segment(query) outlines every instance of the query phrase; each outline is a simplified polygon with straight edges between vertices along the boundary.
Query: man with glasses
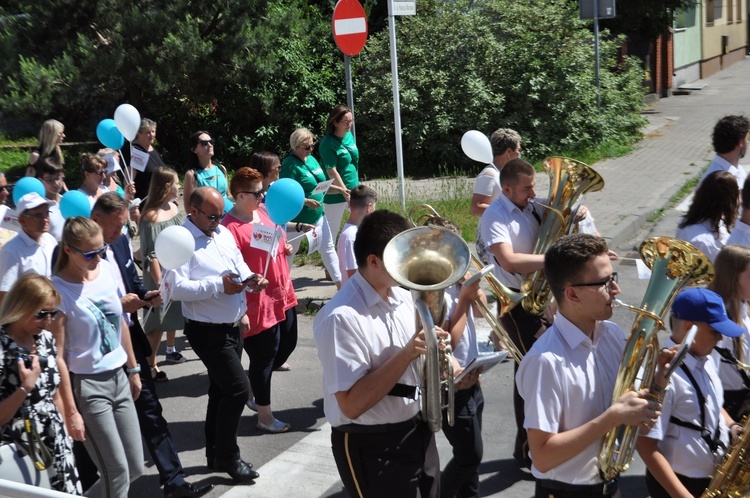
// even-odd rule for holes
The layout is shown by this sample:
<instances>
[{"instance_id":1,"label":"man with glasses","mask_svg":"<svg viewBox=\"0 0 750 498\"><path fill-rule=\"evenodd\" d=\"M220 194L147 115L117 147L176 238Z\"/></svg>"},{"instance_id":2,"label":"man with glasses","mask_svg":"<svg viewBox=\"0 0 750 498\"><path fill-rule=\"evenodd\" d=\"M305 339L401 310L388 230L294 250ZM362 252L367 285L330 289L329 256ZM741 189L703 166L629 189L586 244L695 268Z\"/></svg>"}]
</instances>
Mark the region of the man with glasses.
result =
<instances>
[{"instance_id":1,"label":"man with glasses","mask_svg":"<svg viewBox=\"0 0 750 498\"><path fill-rule=\"evenodd\" d=\"M532 464L532 473L536 479L536 497L619 497L616 480L604 482L600 476L597 461L602 436L618 425L642 425L650 427L657 420L661 407L660 402L644 398L645 391L625 393L614 405L610 403L619 366L626 344L625 332L609 319L612 315L612 302L620 290L609 259L608 248L603 239L588 234L576 234L560 238L545 254L544 270L559 308L553 323L525 355L515 376L518 389L525 402L525 421ZM673 355L673 351L660 354L655 384L662 389L667 384L661 372Z\"/></svg>"},{"instance_id":2,"label":"man with glasses","mask_svg":"<svg viewBox=\"0 0 750 498\"><path fill-rule=\"evenodd\" d=\"M45 199L33 191L20 198L16 208L19 223L22 229L18 235L0 249L0 303L16 280L24 274L32 272L50 278L52 267L52 254L57 243L54 237L48 233L50 228L50 207L54 203Z\"/></svg>"},{"instance_id":3,"label":"man with glasses","mask_svg":"<svg viewBox=\"0 0 750 498\"><path fill-rule=\"evenodd\" d=\"M60 211L59 203L61 198L61 193L65 183L65 177L63 167L55 162L50 158L45 158L38 161L35 165L36 178L42 181L45 189L45 198L54 203L50 205L50 234L59 242L61 239L65 220Z\"/></svg>"},{"instance_id":4,"label":"man with glasses","mask_svg":"<svg viewBox=\"0 0 750 498\"><path fill-rule=\"evenodd\" d=\"M220 222L224 214L224 200L220 192L211 187L203 186L193 191L189 199L188 218L184 224L195 240L195 252L187 263L173 272L173 284L172 299L181 301L183 314L186 322L184 333L193 349L207 368L209 377L208 404L205 425L207 468L226 472L238 483L259 477L250 464L242 460L237 442L237 433L242 412L249 397L250 387L248 378L241 364L243 334L249 327L245 290L258 291L266 287L269 282L251 271L245 263L232 235Z\"/></svg>"}]
</instances>

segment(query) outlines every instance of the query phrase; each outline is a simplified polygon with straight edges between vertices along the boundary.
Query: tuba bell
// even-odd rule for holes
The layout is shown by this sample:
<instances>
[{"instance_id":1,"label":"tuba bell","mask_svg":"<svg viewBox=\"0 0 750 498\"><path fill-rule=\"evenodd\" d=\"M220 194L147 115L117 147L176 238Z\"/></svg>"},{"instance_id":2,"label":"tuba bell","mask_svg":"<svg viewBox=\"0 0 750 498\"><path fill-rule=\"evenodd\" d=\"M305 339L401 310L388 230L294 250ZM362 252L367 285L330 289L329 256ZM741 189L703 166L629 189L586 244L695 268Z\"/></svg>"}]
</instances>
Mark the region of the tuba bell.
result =
<instances>
[{"instance_id":1,"label":"tuba bell","mask_svg":"<svg viewBox=\"0 0 750 498\"><path fill-rule=\"evenodd\" d=\"M493 332L505 345L511 356L519 365L525 353L511 339L508 333L487 305L481 300L477 299L473 303L490 326ZM525 295L514 291L506 286L492 273L488 273L485 277L497 299L498 317L503 316L521 302ZM413 226L429 225L431 221L443 219L433 207L428 204L420 204L411 209L409 213L409 220ZM475 254L470 253L472 263L479 271L485 266ZM416 216L419 211L425 211L417 216Z\"/></svg>"},{"instance_id":2,"label":"tuba bell","mask_svg":"<svg viewBox=\"0 0 750 498\"><path fill-rule=\"evenodd\" d=\"M383 253L383 260L386 271L396 282L412 291L419 320L425 334L426 349L422 389L422 406L423 416L431 431L436 432L442 429L442 409L446 408L446 418L449 425L453 425L454 378L450 342L441 349L439 344L446 341L438 338L433 326L444 324L446 309L444 299L444 290L464 277L470 263L469 247L461 237L447 229L430 227L416 227L396 235L386 246Z\"/></svg>"},{"instance_id":3,"label":"tuba bell","mask_svg":"<svg viewBox=\"0 0 750 498\"><path fill-rule=\"evenodd\" d=\"M541 222L538 238L532 254L544 254L550 246L562 236L570 233L574 227L575 208L582 195L587 192L600 191L604 186L604 181L600 174L588 165L570 158L558 157L546 158L543 165L550 178L550 188L547 204L541 204L548 209ZM522 301L523 308L532 315L541 316L548 307L552 297L549 285L546 280L543 268L526 276L521 288L522 293L527 294Z\"/></svg>"},{"instance_id":4,"label":"tuba bell","mask_svg":"<svg viewBox=\"0 0 750 498\"><path fill-rule=\"evenodd\" d=\"M689 243L673 238L660 236L646 239L642 242L639 250L641 258L653 272L640 308L629 307L637 313L619 368L612 397L613 404L624 394L634 389L638 374L642 371L640 386L650 386L654 375L658 354L660 349L657 336L658 331L664 328L663 318L677 295L684 287L692 285L706 285L714 276L713 264L702 252ZM639 427L623 425L610 430L603 438L598 460L600 469L606 480L613 479L620 473L628 469L634 453Z\"/></svg>"}]
</instances>

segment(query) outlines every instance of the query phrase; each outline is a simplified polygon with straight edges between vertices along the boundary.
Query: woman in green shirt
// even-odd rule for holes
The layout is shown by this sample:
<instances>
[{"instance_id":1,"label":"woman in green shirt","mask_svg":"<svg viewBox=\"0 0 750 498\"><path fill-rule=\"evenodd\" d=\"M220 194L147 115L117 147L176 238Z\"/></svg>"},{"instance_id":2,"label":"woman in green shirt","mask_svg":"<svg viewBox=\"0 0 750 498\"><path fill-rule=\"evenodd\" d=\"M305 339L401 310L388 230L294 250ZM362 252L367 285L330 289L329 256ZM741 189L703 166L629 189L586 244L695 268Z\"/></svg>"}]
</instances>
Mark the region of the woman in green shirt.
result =
<instances>
[{"instance_id":1,"label":"woman in green shirt","mask_svg":"<svg viewBox=\"0 0 750 498\"><path fill-rule=\"evenodd\" d=\"M351 132L353 121L352 111L344 105L337 105L327 119L327 133L322 139L319 146L319 152L324 169L329 179L334 179L333 184L344 190L338 192L329 190L324 199L324 206L325 216L331 229L334 242L341 228L341 222L349 200L349 191L359 184L358 170L359 154L354 137Z\"/></svg>"},{"instance_id":2,"label":"woman in green shirt","mask_svg":"<svg viewBox=\"0 0 750 498\"><path fill-rule=\"evenodd\" d=\"M304 191L305 197L303 208L297 217L292 220L294 232L299 232L302 224L314 225L321 238L319 250L325 266L334 283L339 287L341 278L332 232L324 215L324 193L311 194L320 182L326 181L326 176L317 160L311 155L314 145L314 135L306 128L299 128L293 132L290 138L290 144L292 151L282 162L280 177L293 179L301 185ZM293 258L299 248L302 238L296 238L298 233L289 233L288 239L293 247L292 254L288 256L290 270ZM328 192L340 192L347 190L333 184Z\"/></svg>"}]
</instances>

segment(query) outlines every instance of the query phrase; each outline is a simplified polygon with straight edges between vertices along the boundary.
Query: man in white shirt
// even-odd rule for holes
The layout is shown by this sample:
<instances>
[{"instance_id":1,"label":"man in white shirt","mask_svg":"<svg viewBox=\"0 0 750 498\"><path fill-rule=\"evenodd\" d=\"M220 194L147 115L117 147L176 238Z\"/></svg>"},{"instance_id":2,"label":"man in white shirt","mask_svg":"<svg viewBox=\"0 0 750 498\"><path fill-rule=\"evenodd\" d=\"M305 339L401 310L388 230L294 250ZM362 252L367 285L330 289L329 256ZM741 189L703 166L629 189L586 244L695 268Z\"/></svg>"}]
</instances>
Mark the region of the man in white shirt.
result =
<instances>
[{"instance_id":1,"label":"man in white shirt","mask_svg":"<svg viewBox=\"0 0 750 498\"><path fill-rule=\"evenodd\" d=\"M682 342L692 325L699 329L684 361L675 372L663 397L663 406L661 416L648 434L638 438L637 449L647 468L646 483L651 497L658 498L701 496L730 443L730 426L733 430L732 436L738 436L741 426L735 423L723 408L723 390L716 363L711 353L723 336L738 337L745 331L728 317L721 297L713 291L702 288L691 288L680 293L673 303L671 323L672 335L664 346L669 347Z\"/></svg>"},{"instance_id":2,"label":"man in white shirt","mask_svg":"<svg viewBox=\"0 0 750 498\"><path fill-rule=\"evenodd\" d=\"M34 191L21 197L17 205L16 210L22 230L18 235L0 249L0 303L16 280L24 274L31 272L51 278L52 254L57 243L54 237L48 233L50 228L50 207L55 203L46 200Z\"/></svg>"},{"instance_id":3,"label":"man in white shirt","mask_svg":"<svg viewBox=\"0 0 750 498\"><path fill-rule=\"evenodd\" d=\"M544 267L546 276L559 307L553 324L540 338L523 358L516 377L519 391L525 402L525 427L527 431L537 498L610 497L619 497L616 481L603 482L597 466L597 460L602 438L608 431L620 425L649 425L655 423L660 407L658 401L644 399L645 392L628 392L615 403L610 404L618 369L626 343L625 334L621 328L608 320L612 315L612 301L620 290L609 259L607 246L603 239L587 234L576 234L560 238L546 253ZM661 369L671 355L666 353L660 356ZM657 373L661 388L667 385L661 374Z\"/></svg>"},{"instance_id":4,"label":"man in white shirt","mask_svg":"<svg viewBox=\"0 0 750 498\"><path fill-rule=\"evenodd\" d=\"M730 115L720 119L715 126L712 137L713 147L716 153L714 160L701 178L701 182L711 173L715 171L727 171L735 177L740 188L743 186L747 175L743 167L739 164L739 160L745 156L748 145L748 134L750 130L750 121L746 116Z\"/></svg>"},{"instance_id":5,"label":"man in white shirt","mask_svg":"<svg viewBox=\"0 0 750 498\"><path fill-rule=\"evenodd\" d=\"M420 417L421 362L417 361L425 351L424 332L416 332L414 303L409 291L400 288L384 268L383 251L388 242L397 234L412 227L407 220L398 214L383 210L374 212L363 219L354 246L359 269L318 314L313 324L313 332L323 370L324 413L332 428L332 450L342 482L351 496L380 498L391 496L437 497L439 489L439 465L434 435ZM438 330L444 338L448 334Z\"/></svg>"},{"instance_id":6,"label":"man in white shirt","mask_svg":"<svg viewBox=\"0 0 750 498\"><path fill-rule=\"evenodd\" d=\"M244 288L257 292L269 283L258 275L252 273L244 261L231 233L219 224L224 214L224 199L218 191L211 187L200 187L192 192L189 201L189 215L183 226L188 229L195 239L195 252L188 262L174 271L173 299L181 302L186 323L184 333L195 352L207 367L209 377L208 402L205 426L207 467L220 471L226 471L237 483L259 477L251 465L241 459L237 439L237 434L241 415L249 396L250 388L248 378L241 364L242 333L249 329Z\"/></svg>"},{"instance_id":7,"label":"man in white shirt","mask_svg":"<svg viewBox=\"0 0 750 498\"><path fill-rule=\"evenodd\" d=\"M541 223L545 210L529 201L535 197L535 170L530 164L520 159L515 159L508 162L500 173L502 192L481 217L479 226L482 236L495 264L493 272L500 281L512 290L519 291L525 274L541 269L544 265L544 254L533 254ZM549 324L545 318L529 314L520 304L499 319L518 349L525 353L532 345L538 336L542 334ZM523 427L523 401L514 387L514 403L517 432L513 456L521 463L526 466L530 465L525 431Z\"/></svg>"},{"instance_id":8,"label":"man in white shirt","mask_svg":"<svg viewBox=\"0 0 750 498\"><path fill-rule=\"evenodd\" d=\"M358 227L364 217L376 210L377 194L373 188L361 184L351 190L349 202L350 214L348 219L339 237L337 245L337 252L341 274L341 286L357 271L357 264L354 252L354 243L358 231Z\"/></svg>"}]
</instances>

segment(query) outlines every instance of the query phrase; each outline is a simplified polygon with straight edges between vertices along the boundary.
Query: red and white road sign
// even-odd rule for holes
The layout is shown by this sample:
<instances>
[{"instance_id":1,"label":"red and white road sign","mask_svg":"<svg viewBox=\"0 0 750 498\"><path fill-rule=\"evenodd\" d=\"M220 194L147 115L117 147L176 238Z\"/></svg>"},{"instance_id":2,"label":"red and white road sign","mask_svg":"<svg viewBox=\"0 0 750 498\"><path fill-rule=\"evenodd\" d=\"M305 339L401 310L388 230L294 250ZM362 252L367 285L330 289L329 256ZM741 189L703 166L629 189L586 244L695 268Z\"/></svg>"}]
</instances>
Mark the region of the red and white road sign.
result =
<instances>
[{"instance_id":1,"label":"red and white road sign","mask_svg":"<svg viewBox=\"0 0 750 498\"><path fill-rule=\"evenodd\" d=\"M368 31L367 20L365 12L358 0L339 0L334 8L332 24L334 40L341 51L345 54L351 56L357 55L363 48L367 39Z\"/></svg>"}]
</instances>

